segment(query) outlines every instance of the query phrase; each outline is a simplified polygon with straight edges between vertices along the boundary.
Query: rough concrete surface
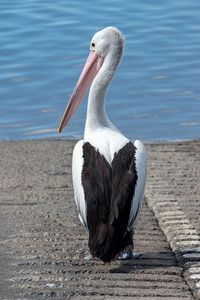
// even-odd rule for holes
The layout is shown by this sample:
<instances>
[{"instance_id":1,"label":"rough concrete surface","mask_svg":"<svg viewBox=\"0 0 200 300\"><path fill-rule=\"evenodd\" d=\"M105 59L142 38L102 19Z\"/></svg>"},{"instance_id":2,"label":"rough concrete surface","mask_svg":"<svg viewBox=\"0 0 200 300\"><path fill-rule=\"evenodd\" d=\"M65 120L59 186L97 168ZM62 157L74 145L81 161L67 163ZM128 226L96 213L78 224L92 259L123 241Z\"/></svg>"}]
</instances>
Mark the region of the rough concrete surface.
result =
<instances>
[{"instance_id":1,"label":"rough concrete surface","mask_svg":"<svg viewBox=\"0 0 200 300\"><path fill-rule=\"evenodd\" d=\"M188 142L159 144L153 143L148 145L148 178L146 192L147 202L149 206L153 211L156 217L159 221L159 224L179 262L183 267L183 274L193 292L193 295L200 300L200 140Z\"/></svg>"},{"instance_id":2,"label":"rough concrete surface","mask_svg":"<svg viewBox=\"0 0 200 300\"><path fill-rule=\"evenodd\" d=\"M160 144L153 143L147 144L148 160L148 176L146 194L147 201L144 205L137 223L134 240L135 252L143 252L138 259L126 261L116 261L109 264L105 264L97 260L87 262L83 258L88 254L86 233L79 221L73 197L73 192L71 178L71 155L75 142L58 140L37 140L33 141L0 142L0 299L95 299L99 300L106 299L192 299L199 297L200 281L200 264L198 259L200 255L199 240L200 229L199 185L200 172L199 167L200 141L189 142Z\"/></svg>"}]
</instances>

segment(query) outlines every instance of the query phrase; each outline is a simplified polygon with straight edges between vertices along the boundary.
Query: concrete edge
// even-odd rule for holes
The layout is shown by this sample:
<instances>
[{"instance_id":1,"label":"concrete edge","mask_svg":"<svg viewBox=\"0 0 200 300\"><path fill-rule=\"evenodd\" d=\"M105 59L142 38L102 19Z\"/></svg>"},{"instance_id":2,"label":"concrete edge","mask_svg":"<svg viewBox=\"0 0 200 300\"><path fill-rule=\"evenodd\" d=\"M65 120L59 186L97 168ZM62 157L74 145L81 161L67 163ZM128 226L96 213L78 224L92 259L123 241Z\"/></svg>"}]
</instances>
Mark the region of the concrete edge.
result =
<instances>
[{"instance_id":1,"label":"concrete edge","mask_svg":"<svg viewBox=\"0 0 200 300\"><path fill-rule=\"evenodd\" d=\"M189 220L180 207L175 199L171 200L161 201L155 201L151 195L145 195L146 201L148 206L153 212L158 221L159 225L165 236L173 252L174 252L179 263L183 269L183 275L191 290L193 295L196 299L200 299L200 238L196 231L195 227L191 224Z\"/></svg>"}]
</instances>

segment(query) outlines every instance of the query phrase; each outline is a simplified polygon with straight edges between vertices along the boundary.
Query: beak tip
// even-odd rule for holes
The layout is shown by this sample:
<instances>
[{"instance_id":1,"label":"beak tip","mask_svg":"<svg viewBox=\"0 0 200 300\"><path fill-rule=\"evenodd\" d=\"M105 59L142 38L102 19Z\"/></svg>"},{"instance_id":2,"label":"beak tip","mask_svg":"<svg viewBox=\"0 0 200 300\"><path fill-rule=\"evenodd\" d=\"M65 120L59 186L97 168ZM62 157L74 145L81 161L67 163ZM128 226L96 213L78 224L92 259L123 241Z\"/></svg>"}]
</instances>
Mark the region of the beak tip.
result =
<instances>
[{"instance_id":1,"label":"beak tip","mask_svg":"<svg viewBox=\"0 0 200 300\"><path fill-rule=\"evenodd\" d=\"M58 133L59 134L61 134L61 128L59 126Z\"/></svg>"}]
</instances>

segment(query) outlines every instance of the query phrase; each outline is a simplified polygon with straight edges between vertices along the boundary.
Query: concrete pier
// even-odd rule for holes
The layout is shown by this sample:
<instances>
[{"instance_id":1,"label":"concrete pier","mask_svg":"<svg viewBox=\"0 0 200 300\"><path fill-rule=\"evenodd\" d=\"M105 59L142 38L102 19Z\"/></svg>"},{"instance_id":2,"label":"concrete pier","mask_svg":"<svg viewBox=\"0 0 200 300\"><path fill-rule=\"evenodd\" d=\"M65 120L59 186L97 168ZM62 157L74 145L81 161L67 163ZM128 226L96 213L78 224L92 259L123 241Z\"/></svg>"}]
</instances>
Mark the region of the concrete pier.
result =
<instances>
[{"instance_id":1,"label":"concrete pier","mask_svg":"<svg viewBox=\"0 0 200 300\"><path fill-rule=\"evenodd\" d=\"M143 252L138 259L126 261L117 261L110 264L104 264L97 260L87 262L83 259L88 253L86 233L78 218L73 196L71 176L71 156L75 142L60 140L34 140L32 141L0 141L0 299L90 299L101 300L128 299L200 299L200 141L165 143L147 143L148 163L148 174L144 205L137 223L134 240L135 252Z\"/></svg>"}]
</instances>

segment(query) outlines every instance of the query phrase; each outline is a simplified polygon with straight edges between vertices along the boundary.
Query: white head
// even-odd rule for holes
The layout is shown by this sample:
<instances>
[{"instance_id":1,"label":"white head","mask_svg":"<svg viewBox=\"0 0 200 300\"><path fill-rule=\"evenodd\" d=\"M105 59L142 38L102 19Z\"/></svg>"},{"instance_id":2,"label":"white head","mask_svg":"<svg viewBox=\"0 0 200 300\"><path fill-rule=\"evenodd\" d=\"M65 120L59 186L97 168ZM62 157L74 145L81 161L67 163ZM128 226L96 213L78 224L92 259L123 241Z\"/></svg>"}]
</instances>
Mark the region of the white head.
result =
<instances>
[{"instance_id":1,"label":"white head","mask_svg":"<svg viewBox=\"0 0 200 300\"><path fill-rule=\"evenodd\" d=\"M84 97L90 85L95 77L96 87L101 86L105 90L111 80L120 61L123 53L124 43L124 39L122 34L117 28L113 27L108 27L96 33L93 37L90 44L90 49L91 51L77 84L73 92L64 114L58 130L59 134L66 125L78 107L81 101Z\"/></svg>"},{"instance_id":2,"label":"white head","mask_svg":"<svg viewBox=\"0 0 200 300\"><path fill-rule=\"evenodd\" d=\"M105 59L107 55L111 55L115 54L116 58L120 61L121 58L123 53L124 43L124 38L120 31L117 28L113 27L108 27L96 33L93 37L90 44L90 48L91 50L96 52L97 54Z\"/></svg>"}]
</instances>

